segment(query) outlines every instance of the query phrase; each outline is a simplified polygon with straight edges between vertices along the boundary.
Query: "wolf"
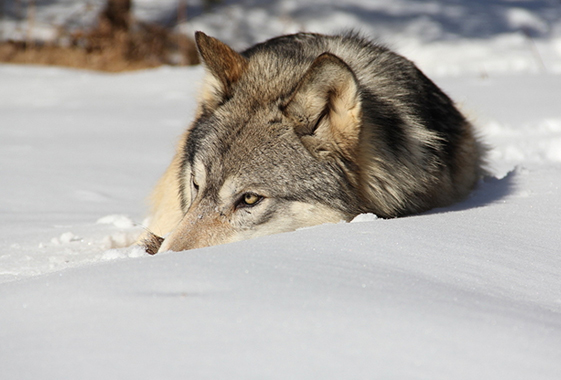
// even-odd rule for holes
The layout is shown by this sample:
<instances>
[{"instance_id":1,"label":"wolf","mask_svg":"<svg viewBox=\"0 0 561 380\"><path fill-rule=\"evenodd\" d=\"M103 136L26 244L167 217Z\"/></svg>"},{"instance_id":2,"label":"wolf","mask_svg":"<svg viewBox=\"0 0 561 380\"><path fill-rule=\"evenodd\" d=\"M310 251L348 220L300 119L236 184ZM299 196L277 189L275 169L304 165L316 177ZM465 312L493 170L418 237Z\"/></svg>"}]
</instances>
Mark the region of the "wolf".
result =
<instances>
[{"instance_id":1,"label":"wolf","mask_svg":"<svg viewBox=\"0 0 561 380\"><path fill-rule=\"evenodd\" d=\"M382 218L391 218L415 214L437 207L444 207L465 198L483 174L485 146L477 138L472 125L456 107L451 99L407 59L353 32L336 35L300 33L273 38L239 53L224 43L199 31L194 38L206 72L194 121L180 139L174 158L153 191L151 218L144 244L148 252L179 251L232 242L324 223L348 222L360 213L373 213Z\"/></svg>"}]
</instances>

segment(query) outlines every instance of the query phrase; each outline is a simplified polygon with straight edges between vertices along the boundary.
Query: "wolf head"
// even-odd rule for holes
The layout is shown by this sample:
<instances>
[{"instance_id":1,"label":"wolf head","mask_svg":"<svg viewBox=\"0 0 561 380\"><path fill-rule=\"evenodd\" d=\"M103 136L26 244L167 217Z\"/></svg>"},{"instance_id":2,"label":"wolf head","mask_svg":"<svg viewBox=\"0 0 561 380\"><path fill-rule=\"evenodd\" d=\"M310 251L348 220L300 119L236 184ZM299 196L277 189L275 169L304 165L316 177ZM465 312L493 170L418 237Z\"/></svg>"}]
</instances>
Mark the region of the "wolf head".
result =
<instances>
[{"instance_id":1,"label":"wolf head","mask_svg":"<svg viewBox=\"0 0 561 380\"><path fill-rule=\"evenodd\" d=\"M196 42L207 73L197 116L183 144L178 167L179 191L182 219L161 244L159 251L173 250L177 251L237 241L269 234L290 231L302 227L350 219L362 211L356 164L361 130L362 109L358 81L350 67L333 54L324 53L314 57L304 57L280 44L277 49L260 49L259 46L240 54L218 40L198 31Z\"/></svg>"}]
</instances>

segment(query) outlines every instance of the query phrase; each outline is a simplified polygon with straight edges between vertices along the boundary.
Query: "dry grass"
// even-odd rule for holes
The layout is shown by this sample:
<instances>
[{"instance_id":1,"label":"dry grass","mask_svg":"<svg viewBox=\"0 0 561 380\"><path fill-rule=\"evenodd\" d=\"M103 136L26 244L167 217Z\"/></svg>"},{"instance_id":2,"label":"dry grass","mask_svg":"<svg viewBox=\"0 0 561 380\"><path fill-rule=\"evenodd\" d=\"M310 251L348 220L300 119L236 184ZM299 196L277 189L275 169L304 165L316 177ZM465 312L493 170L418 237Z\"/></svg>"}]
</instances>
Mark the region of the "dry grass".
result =
<instances>
[{"instance_id":1,"label":"dry grass","mask_svg":"<svg viewBox=\"0 0 561 380\"><path fill-rule=\"evenodd\" d=\"M69 34L61 33L60 41L68 41L64 44L17 41L8 41L0 42L0 62L11 63L53 65L116 72L156 67L164 64L175 65L191 65L199 63L197 51L193 40L184 35L172 32L156 24L133 23L129 21L130 5L128 9L119 9L117 14L114 9L108 7L98 16L98 25L93 30Z\"/></svg>"}]
</instances>

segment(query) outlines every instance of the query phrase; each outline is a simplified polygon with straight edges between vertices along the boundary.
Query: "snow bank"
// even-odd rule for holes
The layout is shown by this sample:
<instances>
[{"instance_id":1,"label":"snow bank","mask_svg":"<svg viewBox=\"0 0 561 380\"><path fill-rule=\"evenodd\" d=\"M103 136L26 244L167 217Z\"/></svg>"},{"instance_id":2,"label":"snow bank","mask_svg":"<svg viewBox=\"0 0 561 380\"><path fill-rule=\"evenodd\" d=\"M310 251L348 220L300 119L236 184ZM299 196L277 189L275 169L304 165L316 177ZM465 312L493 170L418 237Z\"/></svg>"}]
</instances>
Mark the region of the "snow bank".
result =
<instances>
[{"instance_id":1,"label":"snow bank","mask_svg":"<svg viewBox=\"0 0 561 380\"><path fill-rule=\"evenodd\" d=\"M98 378L185 378L186 374L199 378L369 378L373 377L450 379L557 379L561 369L561 297L559 216L561 212L559 147L561 111L557 105L561 76L507 76L488 78L442 78L437 82L470 111L493 148L490 163L497 176L483 181L470 199L449 208L401 219L383 220L368 215L357 218L357 223L329 225L222 246L150 257L137 247L118 248L130 243L142 229L143 199L172 156L174 142L194 112L193 90L202 73L200 68L160 69L121 76L48 68L0 66L0 81L11 87L0 95L1 134L0 243L0 363L4 376L21 379Z\"/></svg>"},{"instance_id":2,"label":"snow bank","mask_svg":"<svg viewBox=\"0 0 561 380\"><path fill-rule=\"evenodd\" d=\"M0 93L0 177L3 183L0 187L0 248L0 282L103 260L105 249L118 248L134 242L142 229L142 223L146 213L145 200L158 177L171 159L175 140L189 122L194 106L195 90L202 74L201 68L185 69L163 68L151 71L117 75L110 75L55 68L2 65L0 69L0 83L8 90Z\"/></svg>"},{"instance_id":3,"label":"snow bank","mask_svg":"<svg viewBox=\"0 0 561 380\"><path fill-rule=\"evenodd\" d=\"M3 373L19 379L96 378L223 378L234 379L261 378L279 379L340 378L367 379L374 377L401 379L421 378L440 379L556 379L561 369L561 327L559 316L561 309L558 248L561 241L547 229L553 225L545 221L538 227L533 224L551 204L561 179L544 188L540 179L559 172L542 171L534 174L516 172L506 179L484 183L465 209L407 218L325 226L228 245L94 265L17 282L5 283L0 288L0 333L2 340L0 351ZM488 193L502 193L511 180L537 195L532 198L515 193L489 204Z\"/></svg>"},{"instance_id":4,"label":"snow bank","mask_svg":"<svg viewBox=\"0 0 561 380\"><path fill-rule=\"evenodd\" d=\"M552 2L478 1L468 3L395 1L385 2L350 1L343 6L321 0L309 2L277 1L268 8L256 0L246 27L240 24L248 2L198 17L192 24L231 43L234 38L244 45L283 31L313 28L320 31L351 24L393 34L403 54L409 52L464 109L491 147L489 162L493 176L482 181L469 199L456 205L407 218L384 220L371 215L359 216L354 222L328 225L216 247L150 257L136 247L126 247L141 231L145 214L144 199L172 157L175 141L194 115L195 92L202 75L202 68L168 68L116 75L62 69L0 65L0 224L0 366L4 378L24 379L165 378L249 378L536 379L558 379L561 372L561 237L558 233L561 213L561 124L559 60L559 11ZM163 17L152 1L141 1L137 11L145 17ZM38 8L45 10L70 5L73 1L59 1ZM546 68L538 65L536 48ZM495 26L488 17L502 21Z\"/></svg>"},{"instance_id":5,"label":"snow bank","mask_svg":"<svg viewBox=\"0 0 561 380\"><path fill-rule=\"evenodd\" d=\"M534 1L530 4L522 4L517 1L500 1L490 0L461 2L450 0L428 1L405 0L379 1L349 0L342 3L329 0L315 0L303 2L282 0L255 0L251 1L232 1L210 13L198 15L179 27L188 35L200 29L225 41L240 49L261 41L281 34L305 31L324 33L335 33L352 28L360 31L389 45L417 63L423 70L432 75L455 75L468 74L485 75L508 72L561 73L561 8L553 1Z\"/></svg>"}]
</instances>

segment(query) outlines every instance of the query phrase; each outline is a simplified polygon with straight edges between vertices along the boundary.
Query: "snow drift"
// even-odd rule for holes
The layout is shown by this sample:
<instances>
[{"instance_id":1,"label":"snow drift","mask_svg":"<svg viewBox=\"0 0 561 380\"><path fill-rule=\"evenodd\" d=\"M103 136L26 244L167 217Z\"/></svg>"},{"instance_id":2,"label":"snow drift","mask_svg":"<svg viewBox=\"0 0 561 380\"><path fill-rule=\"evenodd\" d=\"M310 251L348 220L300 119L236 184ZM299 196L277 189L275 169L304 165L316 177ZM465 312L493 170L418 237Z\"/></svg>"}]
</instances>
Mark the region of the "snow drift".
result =
<instances>
[{"instance_id":1,"label":"snow drift","mask_svg":"<svg viewBox=\"0 0 561 380\"><path fill-rule=\"evenodd\" d=\"M0 209L0 365L3 377L20 379L101 378L246 378L558 379L561 372L561 238L559 234L561 207L561 109L559 105L561 78L555 70L558 22L543 13L550 3L541 0L519 12L520 2L488 3L507 7L510 23L533 23L538 31L533 34L547 68L511 70L511 64L532 50L509 49L509 55L488 54L492 45L508 48L502 41L466 36L457 39L467 55L479 52L488 59L502 59L494 70L467 70L476 60L456 61L455 42L418 41L428 57L420 66L460 105L492 148L489 159L493 175L484 180L467 201L417 216L388 220L363 215L354 222L322 226L221 246L149 257L138 248L126 247L142 229L145 197L170 160L177 137L191 120L202 68L168 68L114 75L45 67L0 66ZM400 15L404 25L419 26L417 16L407 25L410 2L379 2L380 11L369 2L355 2L344 6L329 5L324 16L347 26L359 19L366 29L380 20L374 14ZM292 1L275 2L314 27L315 13ZM222 13L201 17L198 27L221 32L210 20ZM247 30L253 39L262 19L255 20ZM451 2L433 9L454 14ZM496 37L521 36L504 28ZM549 31L539 32L542 21Z\"/></svg>"}]
</instances>

